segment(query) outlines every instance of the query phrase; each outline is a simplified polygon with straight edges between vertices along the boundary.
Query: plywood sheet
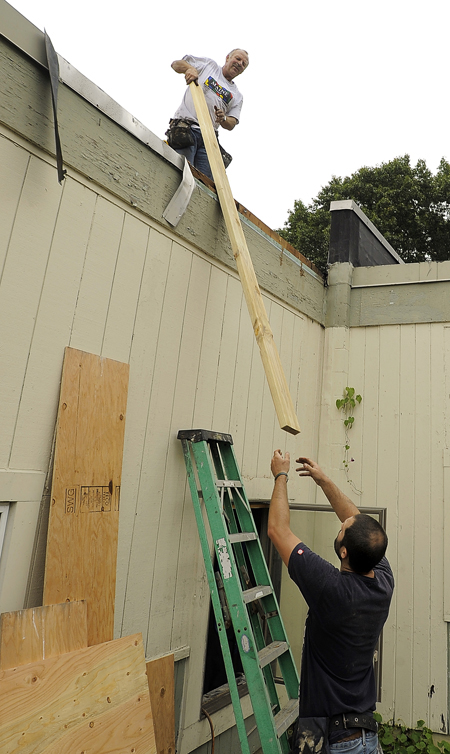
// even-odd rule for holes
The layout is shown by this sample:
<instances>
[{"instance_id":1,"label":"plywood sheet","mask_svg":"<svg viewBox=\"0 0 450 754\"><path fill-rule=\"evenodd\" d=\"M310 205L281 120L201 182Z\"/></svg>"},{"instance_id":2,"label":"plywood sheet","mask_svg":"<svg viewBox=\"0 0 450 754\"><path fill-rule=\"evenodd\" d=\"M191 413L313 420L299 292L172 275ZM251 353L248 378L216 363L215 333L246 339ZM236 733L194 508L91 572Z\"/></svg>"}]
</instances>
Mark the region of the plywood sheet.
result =
<instances>
[{"instance_id":1,"label":"plywood sheet","mask_svg":"<svg viewBox=\"0 0 450 754\"><path fill-rule=\"evenodd\" d=\"M28 664L61 654L69 653L87 646L87 610L85 601L79 601L3 613L0 617L0 671Z\"/></svg>"},{"instance_id":2,"label":"plywood sheet","mask_svg":"<svg viewBox=\"0 0 450 754\"><path fill-rule=\"evenodd\" d=\"M129 365L67 347L65 354L58 418L44 585L44 605L86 599L88 614L88 644L92 645L113 639L113 631L118 527L123 446Z\"/></svg>"},{"instance_id":3,"label":"plywood sheet","mask_svg":"<svg viewBox=\"0 0 450 754\"><path fill-rule=\"evenodd\" d=\"M145 667L145 661L141 634L131 636L20 667L0 672L0 736L3 754L72 754L83 751L98 754L115 754L126 751L138 754L156 754L152 717Z\"/></svg>"},{"instance_id":4,"label":"plywood sheet","mask_svg":"<svg viewBox=\"0 0 450 754\"><path fill-rule=\"evenodd\" d=\"M147 662L147 674L156 743L156 751L160 754L175 754L175 724L174 701L174 655L170 654Z\"/></svg>"}]
</instances>

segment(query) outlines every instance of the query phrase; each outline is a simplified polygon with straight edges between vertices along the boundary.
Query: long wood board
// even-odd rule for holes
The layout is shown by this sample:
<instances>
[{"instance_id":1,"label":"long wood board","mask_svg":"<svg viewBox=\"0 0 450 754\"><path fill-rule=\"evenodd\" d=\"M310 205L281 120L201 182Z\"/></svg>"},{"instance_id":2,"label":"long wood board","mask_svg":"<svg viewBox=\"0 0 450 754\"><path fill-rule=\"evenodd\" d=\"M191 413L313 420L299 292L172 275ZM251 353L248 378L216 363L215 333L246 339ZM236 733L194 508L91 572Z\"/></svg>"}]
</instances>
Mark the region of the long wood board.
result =
<instances>
[{"instance_id":1,"label":"long wood board","mask_svg":"<svg viewBox=\"0 0 450 754\"><path fill-rule=\"evenodd\" d=\"M87 633L87 608L85 600L54 605L26 609L14 612L7 612L0 615L0 670L5 670L39 661L50 657L75 651L88 646Z\"/></svg>"},{"instance_id":2,"label":"long wood board","mask_svg":"<svg viewBox=\"0 0 450 754\"><path fill-rule=\"evenodd\" d=\"M44 605L87 599L88 616L88 645L113 640L113 630L119 508L123 446L129 370L128 365L70 348L65 351L58 417L44 584Z\"/></svg>"},{"instance_id":3,"label":"long wood board","mask_svg":"<svg viewBox=\"0 0 450 754\"><path fill-rule=\"evenodd\" d=\"M174 699L174 655L170 654L163 657L151 660L146 663L148 683L153 717L157 754L175 754L175 722Z\"/></svg>"},{"instance_id":4,"label":"long wood board","mask_svg":"<svg viewBox=\"0 0 450 754\"><path fill-rule=\"evenodd\" d=\"M255 335L260 351L265 373L276 411L280 427L291 434L298 434L300 430L292 399L272 332L239 217L225 170L203 91L202 87L192 81L190 88L216 188L237 266Z\"/></svg>"},{"instance_id":5,"label":"long wood board","mask_svg":"<svg viewBox=\"0 0 450 754\"><path fill-rule=\"evenodd\" d=\"M0 737L2 754L56 754L72 754L83 751L98 754L110 754L125 751L137 754L156 754L156 750L142 639L140 633L114 641L90 647L21 667L0 672Z\"/></svg>"}]
</instances>

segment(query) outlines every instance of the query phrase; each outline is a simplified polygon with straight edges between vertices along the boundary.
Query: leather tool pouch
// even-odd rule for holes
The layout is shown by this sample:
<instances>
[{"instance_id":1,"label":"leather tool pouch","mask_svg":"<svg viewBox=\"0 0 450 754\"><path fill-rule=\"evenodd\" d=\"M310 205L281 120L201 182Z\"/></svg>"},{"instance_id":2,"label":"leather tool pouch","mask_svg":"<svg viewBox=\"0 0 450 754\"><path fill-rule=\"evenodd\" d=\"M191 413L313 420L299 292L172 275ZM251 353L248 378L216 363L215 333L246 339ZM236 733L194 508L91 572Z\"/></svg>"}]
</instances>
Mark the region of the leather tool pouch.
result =
<instances>
[{"instance_id":1,"label":"leather tool pouch","mask_svg":"<svg viewBox=\"0 0 450 754\"><path fill-rule=\"evenodd\" d=\"M318 717L316 718L299 718L291 743L291 749L290 754L329 754L328 733L328 717Z\"/></svg>"},{"instance_id":2,"label":"leather tool pouch","mask_svg":"<svg viewBox=\"0 0 450 754\"><path fill-rule=\"evenodd\" d=\"M219 147L223 161L225 168L226 169L229 165L231 162L233 158L232 157L219 143Z\"/></svg>"},{"instance_id":3,"label":"leather tool pouch","mask_svg":"<svg viewBox=\"0 0 450 754\"><path fill-rule=\"evenodd\" d=\"M195 141L189 122L181 119L171 119L169 122L169 128L166 132L167 141L170 147L177 149L187 148L194 145Z\"/></svg>"}]
</instances>

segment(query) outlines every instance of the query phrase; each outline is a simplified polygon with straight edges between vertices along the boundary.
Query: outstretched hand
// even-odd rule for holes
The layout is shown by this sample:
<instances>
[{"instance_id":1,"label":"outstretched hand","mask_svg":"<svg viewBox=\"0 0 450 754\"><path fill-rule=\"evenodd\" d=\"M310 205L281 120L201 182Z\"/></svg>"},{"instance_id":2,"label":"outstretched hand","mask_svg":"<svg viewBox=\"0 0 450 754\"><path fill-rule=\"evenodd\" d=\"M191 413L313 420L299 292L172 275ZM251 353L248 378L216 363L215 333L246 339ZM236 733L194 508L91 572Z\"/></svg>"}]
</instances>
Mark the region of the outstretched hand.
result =
<instances>
[{"instance_id":1,"label":"outstretched hand","mask_svg":"<svg viewBox=\"0 0 450 754\"><path fill-rule=\"evenodd\" d=\"M296 470L300 476L307 476L312 477L315 482L320 486L326 479L327 477L317 463L311 459L305 457L301 457L296 460L296 463L300 463L303 464L302 467L296 468Z\"/></svg>"},{"instance_id":2,"label":"outstretched hand","mask_svg":"<svg viewBox=\"0 0 450 754\"><path fill-rule=\"evenodd\" d=\"M284 472L288 473L290 468L290 454L286 451L284 458L281 449L274 450L274 453L271 463L271 470L274 477L280 472Z\"/></svg>"}]
</instances>

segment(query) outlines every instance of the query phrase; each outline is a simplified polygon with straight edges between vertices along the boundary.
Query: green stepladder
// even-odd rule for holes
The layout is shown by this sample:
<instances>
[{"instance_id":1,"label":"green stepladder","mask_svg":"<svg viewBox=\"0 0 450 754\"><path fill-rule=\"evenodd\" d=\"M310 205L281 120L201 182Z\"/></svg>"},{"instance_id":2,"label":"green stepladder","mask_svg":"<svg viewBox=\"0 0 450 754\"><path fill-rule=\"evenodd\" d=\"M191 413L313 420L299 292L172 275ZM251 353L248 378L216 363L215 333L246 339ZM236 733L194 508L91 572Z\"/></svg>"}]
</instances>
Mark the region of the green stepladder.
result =
<instances>
[{"instance_id":1,"label":"green stepladder","mask_svg":"<svg viewBox=\"0 0 450 754\"><path fill-rule=\"evenodd\" d=\"M223 610L211 556L203 513L205 509L218 566L247 684L263 754L289 754L289 745L286 733L298 717L298 676L250 507L236 462L231 435L204 430L180 430L177 437L181 441L211 596L212 603L233 706L242 754L251 754L225 626ZM272 668L276 659L280 668L288 701L281 707Z\"/></svg>"}]
</instances>

